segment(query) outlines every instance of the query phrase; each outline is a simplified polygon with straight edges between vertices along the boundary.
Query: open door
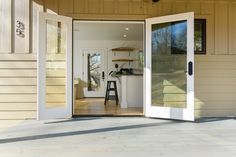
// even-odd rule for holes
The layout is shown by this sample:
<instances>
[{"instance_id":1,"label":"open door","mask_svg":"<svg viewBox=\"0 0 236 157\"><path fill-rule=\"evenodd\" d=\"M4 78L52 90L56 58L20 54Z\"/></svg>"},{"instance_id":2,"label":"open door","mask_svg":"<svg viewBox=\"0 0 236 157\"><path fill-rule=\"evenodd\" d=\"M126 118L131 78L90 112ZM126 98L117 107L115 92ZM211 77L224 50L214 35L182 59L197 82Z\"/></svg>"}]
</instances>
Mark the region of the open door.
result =
<instances>
[{"instance_id":1,"label":"open door","mask_svg":"<svg viewBox=\"0 0 236 157\"><path fill-rule=\"evenodd\" d=\"M150 117L173 119L192 121L194 121L194 12L186 13L146 19L146 54L145 77L145 99L144 103L145 105L145 116Z\"/></svg>"},{"instance_id":2,"label":"open door","mask_svg":"<svg viewBox=\"0 0 236 157\"><path fill-rule=\"evenodd\" d=\"M83 90L85 98L86 97L104 97L105 95L106 70L105 68L107 64L107 57L105 57L106 51L106 49L100 49L97 48L93 49L84 49L83 52L83 78L87 85Z\"/></svg>"},{"instance_id":3,"label":"open door","mask_svg":"<svg viewBox=\"0 0 236 157\"><path fill-rule=\"evenodd\" d=\"M68 118L72 117L72 18L56 15L45 13L39 13L39 28L38 33L39 38L38 49L38 71L37 75L38 79L38 87L37 91L38 95L37 99L38 107L37 119L40 120L46 119L63 118Z\"/></svg>"}]
</instances>

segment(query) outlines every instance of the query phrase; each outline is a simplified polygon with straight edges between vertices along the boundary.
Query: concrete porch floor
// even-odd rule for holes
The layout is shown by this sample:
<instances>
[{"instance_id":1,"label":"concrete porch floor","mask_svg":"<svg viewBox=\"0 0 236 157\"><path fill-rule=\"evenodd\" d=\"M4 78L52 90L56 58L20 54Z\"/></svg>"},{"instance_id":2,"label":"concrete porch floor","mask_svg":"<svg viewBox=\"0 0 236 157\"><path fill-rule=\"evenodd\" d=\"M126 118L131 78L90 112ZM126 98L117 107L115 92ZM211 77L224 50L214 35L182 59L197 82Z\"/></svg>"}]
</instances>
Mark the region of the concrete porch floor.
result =
<instances>
[{"instance_id":1,"label":"concrete porch floor","mask_svg":"<svg viewBox=\"0 0 236 157\"><path fill-rule=\"evenodd\" d=\"M142 117L85 117L66 120L42 121L26 121L4 131L0 132L0 156L3 157L56 157L106 157L155 157L159 156L164 157L209 157L210 155L216 157L236 157L236 119L205 119L199 122L195 123L175 121L155 119L151 119Z\"/></svg>"}]
</instances>

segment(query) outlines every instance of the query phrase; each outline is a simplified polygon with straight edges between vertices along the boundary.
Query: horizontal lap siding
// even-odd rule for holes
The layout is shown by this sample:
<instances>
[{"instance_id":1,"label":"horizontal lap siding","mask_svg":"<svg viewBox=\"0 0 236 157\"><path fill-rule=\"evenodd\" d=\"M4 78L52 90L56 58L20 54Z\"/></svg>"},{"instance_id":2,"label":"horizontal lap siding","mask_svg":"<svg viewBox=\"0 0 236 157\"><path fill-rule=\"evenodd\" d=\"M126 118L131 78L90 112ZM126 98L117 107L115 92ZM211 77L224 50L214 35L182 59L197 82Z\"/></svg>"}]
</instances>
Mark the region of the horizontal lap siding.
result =
<instances>
[{"instance_id":1,"label":"horizontal lap siding","mask_svg":"<svg viewBox=\"0 0 236 157\"><path fill-rule=\"evenodd\" d=\"M32 119L36 118L36 114L37 92L36 94L37 86L37 68L36 55L28 54L1 54L0 57L0 119Z\"/></svg>"},{"instance_id":2,"label":"horizontal lap siding","mask_svg":"<svg viewBox=\"0 0 236 157\"><path fill-rule=\"evenodd\" d=\"M224 55L220 56L196 56L195 59L195 117L205 117L226 116L236 116L236 60L236 56L231 56Z\"/></svg>"},{"instance_id":3,"label":"horizontal lap siding","mask_svg":"<svg viewBox=\"0 0 236 157\"><path fill-rule=\"evenodd\" d=\"M22 111L18 110L16 111L1 111L0 114L1 112L0 116L0 120L18 120L23 119L21 120L26 119L36 119L36 111L28 111L30 110Z\"/></svg>"}]
</instances>

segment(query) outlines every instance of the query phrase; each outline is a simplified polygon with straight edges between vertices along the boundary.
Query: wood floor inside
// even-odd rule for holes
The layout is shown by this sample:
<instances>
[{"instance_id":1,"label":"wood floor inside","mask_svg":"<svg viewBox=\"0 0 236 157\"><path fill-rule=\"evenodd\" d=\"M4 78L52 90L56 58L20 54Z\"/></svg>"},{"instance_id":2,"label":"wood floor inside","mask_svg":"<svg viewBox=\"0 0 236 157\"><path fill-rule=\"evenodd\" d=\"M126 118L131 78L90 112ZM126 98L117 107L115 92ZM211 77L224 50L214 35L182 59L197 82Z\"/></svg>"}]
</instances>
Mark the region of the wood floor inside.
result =
<instances>
[{"instance_id":1,"label":"wood floor inside","mask_svg":"<svg viewBox=\"0 0 236 157\"><path fill-rule=\"evenodd\" d=\"M104 105L104 98L85 98L83 99L78 99L75 101L74 108L74 113L72 113L76 116L91 115L102 115L121 116L142 116L143 114L143 108L138 108L134 107L130 108L120 108L120 106L115 104L115 101L108 101L110 102L106 105Z\"/></svg>"}]
</instances>

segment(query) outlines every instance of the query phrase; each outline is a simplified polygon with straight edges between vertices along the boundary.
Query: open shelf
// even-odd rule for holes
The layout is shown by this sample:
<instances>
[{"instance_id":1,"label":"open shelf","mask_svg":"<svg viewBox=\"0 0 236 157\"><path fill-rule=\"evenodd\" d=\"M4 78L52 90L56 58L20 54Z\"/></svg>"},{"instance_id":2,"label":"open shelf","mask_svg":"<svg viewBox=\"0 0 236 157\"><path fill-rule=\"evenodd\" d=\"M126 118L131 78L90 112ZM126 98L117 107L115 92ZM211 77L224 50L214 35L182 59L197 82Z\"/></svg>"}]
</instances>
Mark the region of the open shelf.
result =
<instances>
[{"instance_id":1,"label":"open shelf","mask_svg":"<svg viewBox=\"0 0 236 157\"><path fill-rule=\"evenodd\" d=\"M137 59L113 59L112 62L130 62L137 61Z\"/></svg>"},{"instance_id":2,"label":"open shelf","mask_svg":"<svg viewBox=\"0 0 236 157\"><path fill-rule=\"evenodd\" d=\"M134 49L130 47L120 47L118 48L113 48L112 51L120 51L121 53L121 51L125 52L129 52L134 51Z\"/></svg>"}]
</instances>

